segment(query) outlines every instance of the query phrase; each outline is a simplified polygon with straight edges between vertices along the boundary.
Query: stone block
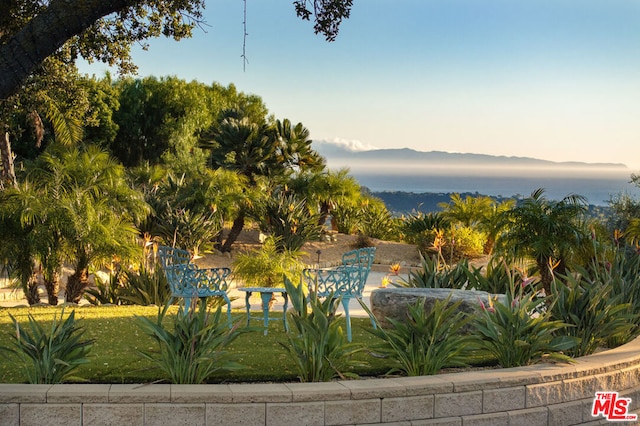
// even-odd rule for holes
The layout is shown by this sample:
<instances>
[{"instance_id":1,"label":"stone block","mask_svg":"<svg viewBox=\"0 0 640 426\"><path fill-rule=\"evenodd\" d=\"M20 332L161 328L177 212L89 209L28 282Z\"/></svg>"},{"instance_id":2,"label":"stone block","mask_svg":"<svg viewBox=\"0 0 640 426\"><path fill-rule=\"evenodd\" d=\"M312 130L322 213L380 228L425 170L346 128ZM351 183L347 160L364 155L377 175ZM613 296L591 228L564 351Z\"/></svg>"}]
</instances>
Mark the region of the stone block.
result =
<instances>
[{"instance_id":1,"label":"stone block","mask_svg":"<svg viewBox=\"0 0 640 426\"><path fill-rule=\"evenodd\" d=\"M237 403L235 404L206 404L206 426L264 426L266 422L266 403Z\"/></svg>"},{"instance_id":2,"label":"stone block","mask_svg":"<svg viewBox=\"0 0 640 426\"><path fill-rule=\"evenodd\" d=\"M517 387L493 389L483 390L483 413L488 413L521 409L525 408L525 386L521 386Z\"/></svg>"},{"instance_id":3,"label":"stone block","mask_svg":"<svg viewBox=\"0 0 640 426\"><path fill-rule=\"evenodd\" d=\"M81 404L20 404L20 425L27 425L67 426L78 425L82 425L82 415Z\"/></svg>"},{"instance_id":4,"label":"stone block","mask_svg":"<svg viewBox=\"0 0 640 426\"><path fill-rule=\"evenodd\" d=\"M351 399L364 399L383 398L405 396L406 394L406 387L400 382L396 381L393 379L369 379L365 380L359 380L343 381L339 383L351 391Z\"/></svg>"},{"instance_id":5,"label":"stone block","mask_svg":"<svg viewBox=\"0 0 640 426\"><path fill-rule=\"evenodd\" d=\"M47 392L47 403L108 403L109 399L110 384L57 384L52 386Z\"/></svg>"},{"instance_id":6,"label":"stone block","mask_svg":"<svg viewBox=\"0 0 640 426\"><path fill-rule=\"evenodd\" d=\"M555 382L536 384L526 386L526 407L529 408L560 403L564 402L564 383L560 381Z\"/></svg>"},{"instance_id":7,"label":"stone block","mask_svg":"<svg viewBox=\"0 0 640 426\"><path fill-rule=\"evenodd\" d=\"M356 400L334 401L325 401L325 425L331 425L365 424L368 423L379 423L381 416L381 399L373 399L371 400Z\"/></svg>"},{"instance_id":8,"label":"stone block","mask_svg":"<svg viewBox=\"0 0 640 426\"><path fill-rule=\"evenodd\" d=\"M439 375L437 376L417 376L398 378L395 380L403 385L406 389L407 396L430 395L438 393L449 393L453 392L453 384L451 381L441 378L445 375Z\"/></svg>"},{"instance_id":9,"label":"stone block","mask_svg":"<svg viewBox=\"0 0 640 426\"><path fill-rule=\"evenodd\" d=\"M563 403L548 406L548 412L549 414L548 421L550 425L559 426L581 424L583 420L583 403L580 401L575 401L571 402Z\"/></svg>"},{"instance_id":10,"label":"stone block","mask_svg":"<svg viewBox=\"0 0 640 426\"><path fill-rule=\"evenodd\" d=\"M141 402L137 404L83 404L82 410L83 416L83 426L104 426L119 425L144 426L144 406Z\"/></svg>"},{"instance_id":11,"label":"stone block","mask_svg":"<svg viewBox=\"0 0 640 426\"><path fill-rule=\"evenodd\" d=\"M464 426L509 426L509 418L507 413L502 412L500 413L481 414L475 415L463 416L462 421Z\"/></svg>"},{"instance_id":12,"label":"stone block","mask_svg":"<svg viewBox=\"0 0 640 426\"><path fill-rule=\"evenodd\" d=\"M171 385L167 384L113 384L109 391L109 403L123 403L127 404L136 403L143 403L147 402L152 403L167 403L171 401Z\"/></svg>"},{"instance_id":13,"label":"stone block","mask_svg":"<svg viewBox=\"0 0 640 426\"><path fill-rule=\"evenodd\" d=\"M462 417L454 417L452 418L446 418L426 420L418 420L411 423L412 426L462 426Z\"/></svg>"},{"instance_id":14,"label":"stone block","mask_svg":"<svg viewBox=\"0 0 640 426\"><path fill-rule=\"evenodd\" d=\"M318 402L282 403L267 403L266 408L266 426L296 425L315 426L324 426L325 422L325 409L324 402Z\"/></svg>"},{"instance_id":15,"label":"stone block","mask_svg":"<svg viewBox=\"0 0 640 426\"><path fill-rule=\"evenodd\" d=\"M45 384L40 385L24 384L0 384L0 403L37 403L41 402L43 403L47 401L47 392L51 387L53 385Z\"/></svg>"},{"instance_id":16,"label":"stone block","mask_svg":"<svg viewBox=\"0 0 640 426\"><path fill-rule=\"evenodd\" d=\"M242 403L249 402L260 402L264 403L269 402L288 402L292 401L292 394L290 389L283 384L273 383L275 384L232 384L228 385L232 394L233 402L238 402Z\"/></svg>"},{"instance_id":17,"label":"stone block","mask_svg":"<svg viewBox=\"0 0 640 426\"><path fill-rule=\"evenodd\" d=\"M520 410L508 411L509 421L509 426L523 426L546 425L548 424L548 409L545 407L538 407L536 408L532 408Z\"/></svg>"},{"instance_id":18,"label":"stone block","mask_svg":"<svg viewBox=\"0 0 640 426\"><path fill-rule=\"evenodd\" d=\"M591 376L585 376L575 379L570 379L564 380L564 389L565 399L567 402L587 398L594 395L597 389L597 381Z\"/></svg>"},{"instance_id":19,"label":"stone block","mask_svg":"<svg viewBox=\"0 0 640 426\"><path fill-rule=\"evenodd\" d=\"M381 402L381 422L392 422L425 419L431 419L434 415L434 395L419 396L392 398L384 398Z\"/></svg>"},{"instance_id":20,"label":"stone block","mask_svg":"<svg viewBox=\"0 0 640 426\"><path fill-rule=\"evenodd\" d=\"M351 390L343 385L342 382L320 382L316 383L286 383L285 385L290 391L294 402L320 401L333 400L343 400L351 398Z\"/></svg>"},{"instance_id":21,"label":"stone block","mask_svg":"<svg viewBox=\"0 0 640 426\"><path fill-rule=\"evenodd\" d=\"M0 425L5 426L19 426L20 414L20 408L19 404L15 403L11 403L9 404L0 404Z\"/></svg>"},{"instance_id":22,"label":"stone block","mask_svg":"<svg viewBox=\"0 0 640 426\"><path fill-rule=\"evenodd\" d=\"M144 416L145 420L145 425L162 426L205 426L205 403L198 404L145 404Z\"/></svg>"},{"instance_id":23,"label":"stone block","mask_svg":"<svg viewBox=\"0 0 640 426\"><path fill-rule=\"evenodd\" d=\"M228 403L232 402L232 393L228 385L222 384L188 384L184 385L171 385L171 389L170 394L172 403Z\"/></svg>"},{"instance_id":24,"label":"stone block","mask_svg":"<svg viewBox=\"0 0 640 426\"><path fill-rule=\"evenodd\" d=\"M442 394L435 395L434 418L446 417L450 417L468 415L480 413L482 412L482 391L474 391L472 392Z\"/></svg>"},{"instance_id":25,"label":"stone block","mask_svg":"<svg viewBox=\"0 0 640 426\"><path fill-rule=\"evenodd\" d=\"M370 298L372 312L380 322L383 327L392 327L391 323L386 319L389 318L399 321L406 321L408 312L408 306L416 303L420 300L424 300L425 311L430 312L436 300L445 300L451 295L450 304L460 302L459 310L467 314L474 314L480 311L479 299L487 306L490 298L496 297L504 299L505 295L492 295L486 292L473 290L465 290L434 288L393 288L389 287L376 289L372 291ZM469 325L464 330L471 331L473 326Z\"/></svg>"}]
</instances>

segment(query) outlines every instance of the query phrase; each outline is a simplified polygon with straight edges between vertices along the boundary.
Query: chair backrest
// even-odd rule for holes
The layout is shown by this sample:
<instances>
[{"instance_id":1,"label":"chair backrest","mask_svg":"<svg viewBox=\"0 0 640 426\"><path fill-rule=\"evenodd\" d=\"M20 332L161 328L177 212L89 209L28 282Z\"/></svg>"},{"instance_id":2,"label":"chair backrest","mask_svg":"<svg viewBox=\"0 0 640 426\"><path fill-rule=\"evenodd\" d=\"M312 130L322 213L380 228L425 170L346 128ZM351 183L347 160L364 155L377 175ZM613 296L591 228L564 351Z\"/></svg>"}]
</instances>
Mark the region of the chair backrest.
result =
<instances>
[{"instance_id":1,"label":"chair backrest","mask_svg":"<svg viewBox=\"0 0 640 426\"><path fill-rule=\"evenodd\" d=\"M351 267L355 268L359 271L357 279L359 292L362 292L366 283L372 265L375 257L376 247L367 247L365 248L358 249L344 253L342 257L342 265L345 267Z\"/></svg>"},{"instance_id":2,"label":"chair backrest","mask_svg":"<svg viewBox=\"0 0 640 426\"><path fill-rule=\"evenodd\" d=\"M165 246L158 246L158 257L162 268L164 272L173 295L183 295L192 293L194 291L187 288L192 286L190 282L184 278L187 274L187 270L192 269L192 265L190 264L191 256L187 251L181 249Z\"/></svg>"}]
</instances>

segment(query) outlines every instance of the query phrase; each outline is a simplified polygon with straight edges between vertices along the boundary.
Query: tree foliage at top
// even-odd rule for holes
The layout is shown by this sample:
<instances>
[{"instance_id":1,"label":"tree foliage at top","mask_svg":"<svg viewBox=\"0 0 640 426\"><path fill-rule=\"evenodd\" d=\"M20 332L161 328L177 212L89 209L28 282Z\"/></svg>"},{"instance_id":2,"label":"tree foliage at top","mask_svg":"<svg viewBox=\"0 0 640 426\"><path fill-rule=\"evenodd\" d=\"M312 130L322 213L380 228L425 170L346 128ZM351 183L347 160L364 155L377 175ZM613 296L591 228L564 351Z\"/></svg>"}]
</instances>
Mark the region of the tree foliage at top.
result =
<instances>
[{"instance_id":1,"label":"tree foliage at top","mask_svg":"<svg viewBox=\"0 0 640 426\"><path fill-rule=\"evenodd\" d=\"M142 43L149 38L163 36L178 40L191 36L193 29L201 23L205 0L24 0L11 0L0 3L0 99L4 99L20 90L22 83L40 67L44 60L64 48L72 60L80 56L90 61L98 60L118 67L125 73L136 70L130 56L130 47L135 43ZM307 20L314 19L314 31L324 35L328 41L335 40L341 21L349 16L353 0L297 0L293 3L298 17Z\"/></svg>"}]
</instances>

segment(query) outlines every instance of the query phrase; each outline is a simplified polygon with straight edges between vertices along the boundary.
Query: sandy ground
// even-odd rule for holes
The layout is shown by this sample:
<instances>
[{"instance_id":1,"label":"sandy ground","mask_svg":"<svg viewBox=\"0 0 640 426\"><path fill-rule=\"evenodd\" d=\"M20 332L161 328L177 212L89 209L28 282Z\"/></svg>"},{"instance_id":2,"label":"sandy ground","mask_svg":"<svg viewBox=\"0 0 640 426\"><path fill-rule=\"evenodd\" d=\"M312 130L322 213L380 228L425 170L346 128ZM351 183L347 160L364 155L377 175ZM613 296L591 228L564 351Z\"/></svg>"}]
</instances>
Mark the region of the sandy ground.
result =
<instances>
[{"instance_id":1,"label":"sandy ground","mask_svg":"<svg viewBox=\"0 0 640 426\"><path fill-rule=\"evenodd\" d=\"M320 267L333 266L339 264L343 253L354 249L354 245L357 240L357 235L333 234L331 241L316 241L306 243L300 250L305 253L303 260L307 265L314 265L318 263L318 251L320 251ZM389 265L397 263L405 267L416 266L420 264L420 260L417 247L414 245L371 239L376 249L376 255L374 261L375 269L383 268L386 272ZM259 248L259 232L254 230L243 231L243 232L235 244L231 253L223 254L218 253L208 254L202 259L197 260L197 264L202 267L230 267L238 253Z\"/></svg>"}]
</instances>

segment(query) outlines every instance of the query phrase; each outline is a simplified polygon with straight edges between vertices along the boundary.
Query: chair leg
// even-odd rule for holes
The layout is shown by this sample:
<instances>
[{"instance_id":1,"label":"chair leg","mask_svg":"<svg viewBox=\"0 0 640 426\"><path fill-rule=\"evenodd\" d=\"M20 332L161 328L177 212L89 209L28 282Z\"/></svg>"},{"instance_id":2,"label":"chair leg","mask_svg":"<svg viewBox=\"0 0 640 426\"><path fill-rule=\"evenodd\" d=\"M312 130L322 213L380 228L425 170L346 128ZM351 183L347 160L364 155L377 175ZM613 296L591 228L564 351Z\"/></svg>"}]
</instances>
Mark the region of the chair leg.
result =
<instances>
[{"instance_id":1,"label":"chair leg","mask_svg":"<svg viewBox=\"0 0 640 426\"><path fill-rule=\"evenodd\" d=\"M224 298L226 305L227 303L227 316L229 328L232 328L231 309L231 302L227 295L228 294L223 294L223 300Z\"/></svg>"},{"instance_id":2,"label":"chair leg","mask_svg":"<svg viewBox=\"0 0 640 426\"><path fill-rule=\"evenodd\" d=\"M349 304L350 298L342 298L342 303L345 314L346 321L347 335L348 342L352 342L352 336L351 325L349 309Z\"/></svg>"},{"instance_id":3,"label":"chair leg","mask_svg":"<svg viewBox=\"0 0 640 426\"><path fill-rule=\"evenodd\" d=\"M184 310L183 314L187 316L190 308L191 298L189 297L185 297L183 298L184 302Z\"/></svg>"}]
</instances>

